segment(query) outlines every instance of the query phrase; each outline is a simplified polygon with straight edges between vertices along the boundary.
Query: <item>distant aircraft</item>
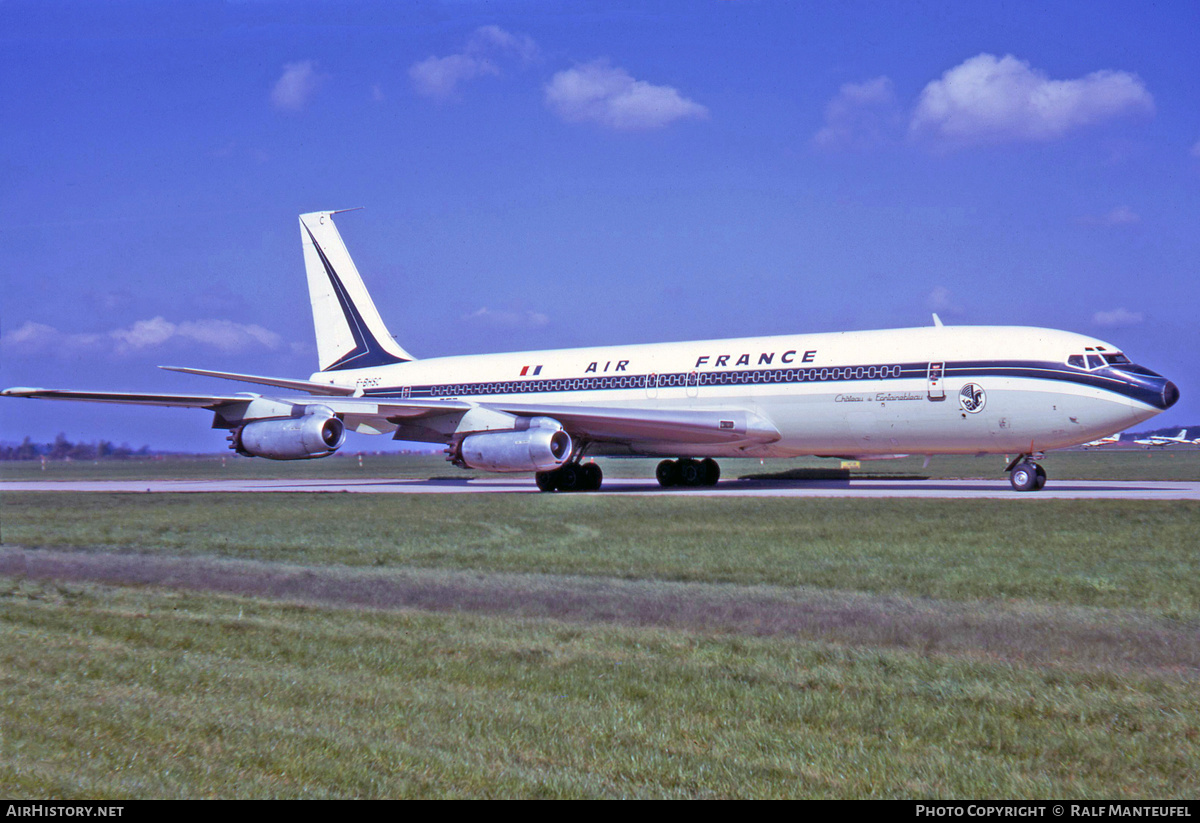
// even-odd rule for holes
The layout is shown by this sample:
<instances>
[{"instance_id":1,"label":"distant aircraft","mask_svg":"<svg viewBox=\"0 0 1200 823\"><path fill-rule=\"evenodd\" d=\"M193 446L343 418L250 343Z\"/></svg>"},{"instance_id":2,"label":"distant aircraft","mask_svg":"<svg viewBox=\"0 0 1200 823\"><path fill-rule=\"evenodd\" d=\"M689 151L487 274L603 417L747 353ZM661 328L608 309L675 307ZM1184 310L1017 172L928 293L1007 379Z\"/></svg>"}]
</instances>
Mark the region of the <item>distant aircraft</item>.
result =
<instances>
[{"instance_id":1,"label":"distant aircraft","mask_svg":"<svg viewBox=\"0 0 1200 823\"><path fill-rule=\"evenodd\" d=\"M1121 439L1119 433L1110 436L1101 438L1082 444L1082 448L1086 449L1096 447L1101 447L1114 444L1119 443Z\"/></svg>"},{"instance_id":2,"label":"distant aircraft","mask_svg":"<svg viewBox=\"0 0 1200 823\"><path fill-rule=\"evenodd\" d=\"M1133 440L1135 444L1151 447L1157 446L1162 447L1173 444L1190 445L1196 441L1186 439L1187 429L1183 429L1174 437L1162 435L1151 435L1146 438Z\"/></svg>"},{"instance_id":3,"label":"distant aircraft","mask_svg":"<svg viewBox=\"0 0 1200 823\"><path fill-rule=\"evenodd\" d=\"M721 474L715 458L813 456L867 459L906 454L1008 454L1011 486L1019 492L1042 489L1047 475L1037 462L1046 450L1081 444L1128 428L1174 405L1180 393L1171 381L1131 361L1113 345L1084 335L1029 327L947 327L934 315L933 327L780 336L415 359L389 334L334 224L335 210L300 215L300 230L317 342L319 370L304 380L175 367L162 368L272 387L271 394L149 394L10 388L6 396L200 408L215 412L213 426L228 430L229 447L244 455L286 460L329 456L345 443L346 430L442 444L452 464L497 472L533 472L542 491L596 490L602 483L601 469L584 459L599 455L662 456L655 475L661 485L712 486ZM586 287L564 280L549 291L585 299Z\"/></svg>"}]
</instances>

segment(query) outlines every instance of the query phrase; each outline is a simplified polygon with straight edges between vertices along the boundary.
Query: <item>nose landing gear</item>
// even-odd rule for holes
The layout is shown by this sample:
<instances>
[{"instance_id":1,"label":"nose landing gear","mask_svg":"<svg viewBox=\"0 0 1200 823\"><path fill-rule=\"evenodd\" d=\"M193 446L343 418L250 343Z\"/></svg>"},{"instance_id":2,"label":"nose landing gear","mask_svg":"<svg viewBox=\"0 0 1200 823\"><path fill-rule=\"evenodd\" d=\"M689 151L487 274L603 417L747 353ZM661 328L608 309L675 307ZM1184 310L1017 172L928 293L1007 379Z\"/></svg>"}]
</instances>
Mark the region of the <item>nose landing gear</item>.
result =
<instances>
[{"instance_id":1,"label":"nose landing gear","mask_svg":"<svg viewBox=\"0 0 1200 823\"><path fill-rule=\"evenodd\" d=\"M1036 455L1022 454L1013 460L1006 469L1010 474L1010 483L1017 492L1040 491L1045 485L1047 477L1045 470L1031 458Z\"/></svg>"}]
</instances>

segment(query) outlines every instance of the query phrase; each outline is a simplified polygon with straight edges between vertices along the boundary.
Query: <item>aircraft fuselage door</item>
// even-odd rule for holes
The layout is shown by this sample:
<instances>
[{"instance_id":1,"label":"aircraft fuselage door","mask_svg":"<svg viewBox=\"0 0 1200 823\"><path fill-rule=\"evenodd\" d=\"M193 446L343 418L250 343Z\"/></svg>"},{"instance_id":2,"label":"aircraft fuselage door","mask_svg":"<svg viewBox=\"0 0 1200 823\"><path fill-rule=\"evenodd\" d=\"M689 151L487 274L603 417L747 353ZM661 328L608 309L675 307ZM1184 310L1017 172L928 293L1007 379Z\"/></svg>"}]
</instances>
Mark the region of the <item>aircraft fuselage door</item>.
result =
<instances>
[{"instance_id":1,"label":"aircraft fuselage door","mask_svg":"<svg viewBox=\"0 0 1200 823\"><path fill-rule=\"evenodd\" d=\"M944 373L944 362L931 362L928 367L927 380L927 387L928 399L932 401L939 401L945 399L945 391L943 383Z\"/></svg>"},{"instance_id":2,"label":"aircraft fuselage door","mask_svg":"<svg viewBox=\"0 0 1200 823\"><path fill-rule=\"evenodd\" d=\"M686 382L686 395L691 398L697 397L699 384L699 375L697 371L692 371L687 375Z\"/></svg>"}]
</instances>

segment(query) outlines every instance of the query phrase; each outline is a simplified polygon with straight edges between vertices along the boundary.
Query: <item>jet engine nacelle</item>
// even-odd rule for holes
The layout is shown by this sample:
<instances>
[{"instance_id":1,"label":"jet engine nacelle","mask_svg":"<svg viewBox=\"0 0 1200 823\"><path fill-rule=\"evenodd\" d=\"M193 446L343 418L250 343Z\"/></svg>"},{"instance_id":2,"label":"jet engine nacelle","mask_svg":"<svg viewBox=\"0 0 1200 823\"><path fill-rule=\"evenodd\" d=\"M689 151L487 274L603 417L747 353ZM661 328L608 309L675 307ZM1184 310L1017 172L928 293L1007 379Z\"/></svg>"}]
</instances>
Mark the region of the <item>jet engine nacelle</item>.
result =
<instances>
[{"instance_id":1,"label":"jet engine nacelle","mask_svg":"<svg viewBox=\"0 0 1200 823\"><path fill-rule=\"evenodd\" d=\"M327 413L317 412L289 418L258 420L247 423L236 429L229 436L230 448L245 456L255 456L278 460L293 460L325 457L334 453L345 441L345 427L340 419L326 409Z\"/></svg>"},{"instance_id":2,"label":"jet engine nacelle","mask_svg":"<svg viewBox=\"0 0 1200 823\"><path fill-rule=\"evenodd\" d=\"M572 451L572 440L557 421L547 418L532 418L526 430L485 432L470 435L463 439L460 449L461 463L473 468L497 472L543 471L556 468L568 460Z\"/></svg>"}]
</instances>

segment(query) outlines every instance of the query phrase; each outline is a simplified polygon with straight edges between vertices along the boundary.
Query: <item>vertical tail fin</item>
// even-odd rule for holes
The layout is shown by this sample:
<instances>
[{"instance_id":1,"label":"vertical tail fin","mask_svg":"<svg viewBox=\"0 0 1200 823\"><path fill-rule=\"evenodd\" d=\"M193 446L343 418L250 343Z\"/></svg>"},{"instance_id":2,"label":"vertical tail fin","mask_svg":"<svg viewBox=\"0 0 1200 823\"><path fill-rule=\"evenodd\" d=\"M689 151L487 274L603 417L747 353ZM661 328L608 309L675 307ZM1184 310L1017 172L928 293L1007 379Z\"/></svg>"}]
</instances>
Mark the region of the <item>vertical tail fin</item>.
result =
<instances>
[{"instance_id":1,"label":"vertical tail fin","mask_svg":"<svg viewBox=\"0 0 1200 823\"><path fill-rule=\"evenodd\" d=\"M321 371L362 368L409 361L415 359L396 343L385 326L332 220L335 211L300 214L301 236Z\"/></svg>"}]
</instances>

